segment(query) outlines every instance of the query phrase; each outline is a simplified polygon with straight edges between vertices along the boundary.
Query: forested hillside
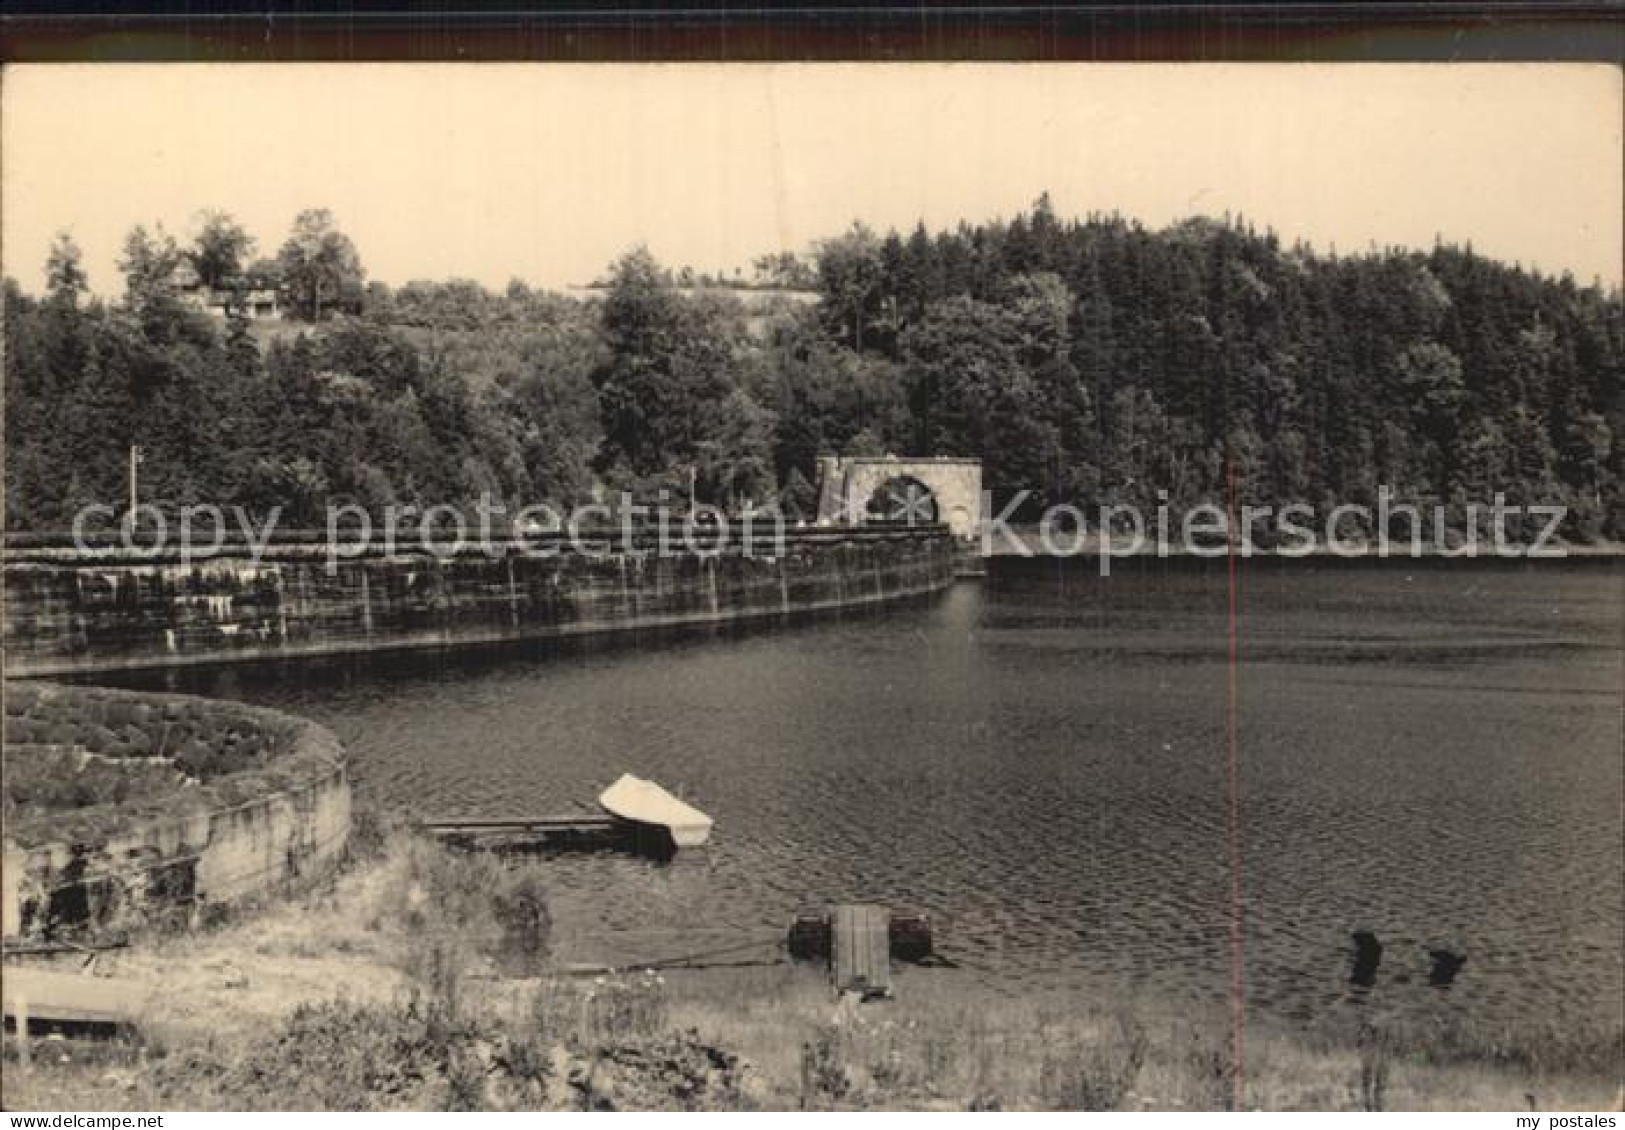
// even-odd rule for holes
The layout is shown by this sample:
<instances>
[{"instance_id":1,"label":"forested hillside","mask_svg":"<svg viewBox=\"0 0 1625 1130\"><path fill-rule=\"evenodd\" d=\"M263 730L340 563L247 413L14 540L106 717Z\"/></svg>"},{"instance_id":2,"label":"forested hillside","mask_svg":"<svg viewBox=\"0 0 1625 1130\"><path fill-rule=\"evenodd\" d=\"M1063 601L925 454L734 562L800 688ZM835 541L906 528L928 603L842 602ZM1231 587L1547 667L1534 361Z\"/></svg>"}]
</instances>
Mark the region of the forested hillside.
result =
<instances>
[{"instance_id":1,"label":"forested hillside","mask_svg":"<svg viewBox=\"0 0 1625 1130\"><path fill-rule=\"evenodd\" d=\"M89 298L72 241L57 242L43 297L5 283L7 528L65 528L80 505L122 501L129 445L143 447L143 499L284 508L283 522L317 521L326 502L464 504L487 492L512 504L580 501L597 487L686 490L691 473L702 501L808 504L818 452L979 455L996 489L1033 488L1036 502L1187 504L1223 497L1226 461L1248 502L1371 505L1381 484L1414 503L1488 501L1568 505L1567 535L1584 540L1625 537L1624 307L1620 293L1531 273L1454 246L1336 256L1287 245L1242 223L1195 219L1158 232L1112 216L1063 222L1044 200L1012 221L881 236L859 226L821 244L807 263L764 256L748 307L737 291L684 288L643 250L626 254L589 298L540 293L516 282L499 295L468 282L365 284L360 257L323 213L307 213L276 259L248 262L253 240L218 213L191 247L139 228L125 250L126 295L115 303ZM272 334L229 302L222 318L188 300L187 278L221 289L277 287L292 319ZM818 291L816 303L775 294L773 280Z\"/></svg>"}]
</instances>

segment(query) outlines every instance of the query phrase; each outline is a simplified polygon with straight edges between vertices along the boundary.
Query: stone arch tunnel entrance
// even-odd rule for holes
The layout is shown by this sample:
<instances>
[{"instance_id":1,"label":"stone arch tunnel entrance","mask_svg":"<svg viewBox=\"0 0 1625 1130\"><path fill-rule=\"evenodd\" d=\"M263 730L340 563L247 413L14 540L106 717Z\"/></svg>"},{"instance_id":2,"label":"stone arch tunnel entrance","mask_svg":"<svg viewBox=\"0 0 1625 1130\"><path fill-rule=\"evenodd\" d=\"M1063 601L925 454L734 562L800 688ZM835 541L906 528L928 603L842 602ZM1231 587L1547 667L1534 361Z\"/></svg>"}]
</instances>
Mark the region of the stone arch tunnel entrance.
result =
<instances>
[{"instance_id":1,"label":"stone arch tunnel entrance","mask_svg":"<svg viewBox=\"0 0 1625 1130\"><path fill-rule=\"evenodd\" d=\"M883 458L822 456L819 461L819 523L910 522L914 524L945 523L955 538L968 543L979 536L981 519L982 471L980 460L955 458Z\"/></svg>"},{"instance_id":2,"label":"stone arch tunnel entrance","mask_svg":"<svg viewBox=\"0 0 1625 1130\"><path fill-rule=\"evenodd\" d=\"M870 496L865 508L865 519L872 521L901 522L910 525L933 525L940 520L936 496L927 485L914 476L903 474L886 480L880 484Z\"/></svg>"}]
</instances>

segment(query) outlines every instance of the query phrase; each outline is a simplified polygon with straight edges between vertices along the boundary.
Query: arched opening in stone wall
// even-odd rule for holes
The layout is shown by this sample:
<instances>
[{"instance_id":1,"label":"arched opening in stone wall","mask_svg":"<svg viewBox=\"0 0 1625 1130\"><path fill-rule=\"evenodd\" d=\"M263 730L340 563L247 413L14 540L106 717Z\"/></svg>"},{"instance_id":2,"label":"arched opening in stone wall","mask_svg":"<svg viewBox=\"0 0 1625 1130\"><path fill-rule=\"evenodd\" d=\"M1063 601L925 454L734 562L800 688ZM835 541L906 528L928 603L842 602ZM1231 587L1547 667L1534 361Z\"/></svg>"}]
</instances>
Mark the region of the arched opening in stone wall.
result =
<instances>
[{"instance_id":1,"label":"arched opening in stone wall","mask_svg":"<svg viewBox=\"0 0 1625 1130\"><path fill-rule=\"evenodd\" d=\"M865 521L902 523L913 526L935 524L940 520L936 494L924 483L912 475L898 475L886 480L872 493L865 507Z\"/></svg>"}]
</instances>

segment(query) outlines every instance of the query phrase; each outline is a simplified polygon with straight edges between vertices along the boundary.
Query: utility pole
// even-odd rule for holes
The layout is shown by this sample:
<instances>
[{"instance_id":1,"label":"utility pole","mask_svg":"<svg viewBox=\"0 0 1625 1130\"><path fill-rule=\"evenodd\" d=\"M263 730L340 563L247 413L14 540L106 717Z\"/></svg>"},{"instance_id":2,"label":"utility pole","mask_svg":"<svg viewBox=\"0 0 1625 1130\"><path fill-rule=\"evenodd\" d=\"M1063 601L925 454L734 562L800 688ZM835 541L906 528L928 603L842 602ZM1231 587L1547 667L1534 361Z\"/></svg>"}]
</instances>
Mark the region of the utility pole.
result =
<instances>
[{"instance_id":1,"label":"utility pole","mask_svg":"<svg viewBox=\"0 0 1625 1130\"><path fill-rule=\"evenodd\" d=\"M132 524L138 504L138 469L144 458L144 452L141 446L133 444L129 446L128 466L129 514Z\"/></svg>"}]
</instances>

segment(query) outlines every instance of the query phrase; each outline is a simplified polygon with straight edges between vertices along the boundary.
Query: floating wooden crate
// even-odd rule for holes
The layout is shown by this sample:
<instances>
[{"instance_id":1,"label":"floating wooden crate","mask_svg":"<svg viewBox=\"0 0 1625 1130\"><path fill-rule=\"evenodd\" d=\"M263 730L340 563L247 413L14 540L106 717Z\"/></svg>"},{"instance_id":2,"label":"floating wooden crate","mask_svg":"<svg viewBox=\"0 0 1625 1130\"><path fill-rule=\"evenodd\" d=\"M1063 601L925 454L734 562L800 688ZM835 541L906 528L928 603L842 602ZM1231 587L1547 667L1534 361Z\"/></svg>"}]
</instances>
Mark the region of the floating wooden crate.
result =
<instances>
[{"instance_id":1,"label":"floating wooden crate","mask_svg":"<svg viewBox=\"0 0 1625 1130\"><path fill-rule=\"evenodd\" d=\"M827 962L831 950L830 920L827 913L804 913L796 916L791 922L787 937L787 948L791 957L798 960L818 960Z\"/></svg>"},{"instance_id":2,"label":"floating wooden crate","mask_svg":"<svg viewBox=\"0 0 1625 1130\"><path fill-rule=\"evenodd\" d=\"M890 952L893 959L910 962L921 962L932 956L934 949L932 928L929 918L922 914L904 914L894 913L889 916L888 935Z\"/></svg>"},{"instance_id":3,"label":"floating wooden crate","mask_svg":"<svg viewBox=\"0 0 1625 1130\"><path fill-rule=\"evenodd\" d=\"M931 956L933 949L930 921L922 914L891 914L885 907L872 904L844 904L821 914L810 913L798 915L790 924L786 945L793 959L827 961L837 992L855 992L865 999L891 996L890 963L892 959L920 962Z\"/></svg>"}]
</instances>

